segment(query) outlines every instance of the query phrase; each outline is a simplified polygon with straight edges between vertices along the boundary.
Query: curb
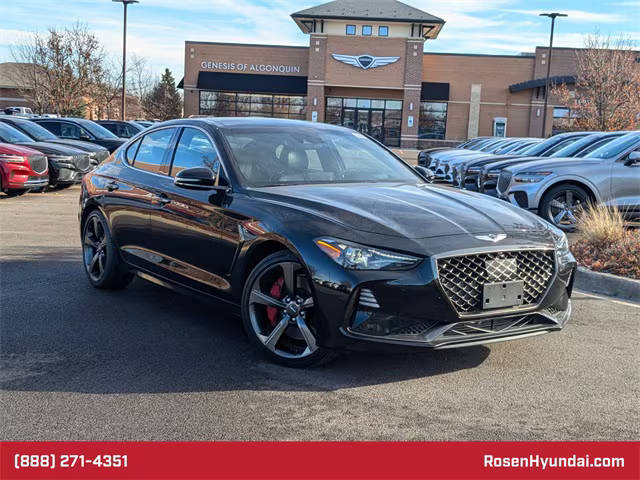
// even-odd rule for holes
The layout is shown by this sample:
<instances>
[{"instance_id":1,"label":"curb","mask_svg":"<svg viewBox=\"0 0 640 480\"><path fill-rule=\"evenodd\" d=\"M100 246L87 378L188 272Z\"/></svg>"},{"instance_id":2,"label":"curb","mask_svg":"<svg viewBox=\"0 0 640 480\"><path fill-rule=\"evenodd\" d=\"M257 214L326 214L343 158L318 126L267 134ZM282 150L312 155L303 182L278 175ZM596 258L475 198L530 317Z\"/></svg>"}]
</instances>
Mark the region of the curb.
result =
<instances>
[{"instance_id":1,"label":"curb","mask_svg":"<svg viewBox=\"0 0 640 480\"><path fill-rule=\"evenodd\" d=\"M640 280L631 279L606 273L595 272L583 267L578 267L576 274L574 286L577 290L609 296L631 301L640 302Z\"/></svg>"}]
</instances>

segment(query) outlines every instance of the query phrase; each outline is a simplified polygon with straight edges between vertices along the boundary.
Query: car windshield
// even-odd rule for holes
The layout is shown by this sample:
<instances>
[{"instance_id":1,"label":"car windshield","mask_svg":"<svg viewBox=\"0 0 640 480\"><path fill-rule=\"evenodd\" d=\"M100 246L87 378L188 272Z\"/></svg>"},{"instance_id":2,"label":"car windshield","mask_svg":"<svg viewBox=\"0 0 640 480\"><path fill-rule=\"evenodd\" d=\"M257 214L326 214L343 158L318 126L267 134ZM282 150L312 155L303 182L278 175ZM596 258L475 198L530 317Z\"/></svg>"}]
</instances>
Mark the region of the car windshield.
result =
<instances>
[{"instance_id":1,"label":"car windshield","mask_svg":"<svg viewBox=\"0 0 640 480\"><path fill-rule=\"evenodd\" d=\"M293 184L338 183L400 182L414 184L424 181L409 166L400 161L385 149L358 132L349 130L287 125L286 127L230 127L222 130L238 168L248 185L256 187Z\"/></svg>"},{"instance_id":2,"label":"car windshield","mask_svg":"<svg viewBox=\"0 0 640 480\"><path fill-rule=\"evenodd\" d=\"M38 141L42 141L57 140L58 138L52 133L43 127L31 121L22 121L16 124L16 128L18 128L34 139Z\"/></svg>"},{"instance_id":3,"label":"car windshield","mask_svg":"<svg viewBox=\"0 0 640 480\"><path fill-rule=\"evenodd\" d=\"M520 152L524 155L529 156L536 156L544 152L548 149L564 139L564 137L552 137L530 147L522 152Z\"/></svg>"},{"instance_id":4,"label":"car windshield","mask_svg":"<svg viewBox=\"0 0 640 480\"><path fill-rule=\"evenodd\" d=\"M92 121L83 119L73 119L78 123L84 128L96 137L103 139L117 139L118 137L108 130L96 123Z\"/></svg>"},{"instance_id":5,"label":"car windshield","mask_svg":"<svg viewBox=\"0 0 640 480\"><path fill-rule=\"evenodd\" d=\"M604 145L587 155L586 158L598 158L602 159L615 157L636 144L640 142L640 133L634 133L626 135Z\"/></svg>"},{"instance_id":6,"label":"car windshield","mask_svg":"<svg viewBox=\"0 0 640 480\"><path fill-rule=\"evenodd\" d=\"M7 143L31 143L35 141L26 135L15 128L8 125L0 121L0 141Z\"/></svg>"}]
</instances>

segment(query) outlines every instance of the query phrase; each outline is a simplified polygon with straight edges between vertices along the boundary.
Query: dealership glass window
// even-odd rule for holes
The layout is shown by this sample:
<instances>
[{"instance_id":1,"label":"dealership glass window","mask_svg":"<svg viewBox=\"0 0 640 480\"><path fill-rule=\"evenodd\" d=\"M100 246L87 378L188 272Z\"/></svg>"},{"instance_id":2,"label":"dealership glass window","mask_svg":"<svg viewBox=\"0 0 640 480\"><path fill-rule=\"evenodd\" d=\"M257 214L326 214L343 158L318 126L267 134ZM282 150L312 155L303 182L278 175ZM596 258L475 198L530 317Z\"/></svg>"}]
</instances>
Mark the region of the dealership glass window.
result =
<instances>
[{"instance_id":1,"label":"dealership glass window","mask_svg":"<svg viewBox=\"0 0 640 480\"><path fill-rule=\"evenodd\" d=\"M200 115L209 115L219 117L228 116L233 117L254 116L299 119L306 119L306 96L235 93L211 91L200 91Z\"/></svg>"},{"instance_id":2,"label":"dealership glass window","mask_svg":"<svg viewBox=\"0 0 640 480\"><path fill-rule=\"evenodd\" d=\"M379 26L378 31L378 36L382 36L385 37L389 35L389 27L387 26Z\"/></svg>"},{"instance_id":3,"label":"dealership glass window","mask_svg":"<svg viewBox=\"0 0 640 480\"><path fill-rule=\"evenodd\" d=\"M356 26L354 25L346 25L346 35L356 35Z\"/></svg>"},{"instance_id":4,"label":"dealership glass window","mask_svg":"<svg viewBox=\"0 0 640 480\"><path fill-rule=\"evenodd\" d=\"M340 125L356 129L373 137L389 146L400 146L400 139L402 112L402 100L397 100L327 97L326 101L325 122L331 124Z\"/></svg>"},{"instance_id":5,"label":"dealership glass window","mask_svg":"<svg viewBox=\"0 0 640 480\"><path fill-rule=\"evenodd\" d=\"M363 25L362 28L362 35L365 36L371 36L372 34L372 26L370 25Z\"/></svg>"},{"instance_id":6,"label":"dealership glass window","mask_svg":"<svg viewBox=\"0 0 640 480\"><path fill-rule=\"evenodd\" d=\"M447 102L421 102L419 118L419 125L418 132L419 138L440 139L444 139L446 131L447 109Z\"/></svg>"},{"instance_id":7,"label":"dealership glass window","mask_svg":"<svg viewBox=\"0 0 640 480\"><path fill-rule=\"evenodd\" d=\"M571 113L570 109L566 107L554 107L553 111L553 115L552 132L554 134L565 132L571 129L572 125L574 122L574 117Z\"/></svg>"}]
</instances>

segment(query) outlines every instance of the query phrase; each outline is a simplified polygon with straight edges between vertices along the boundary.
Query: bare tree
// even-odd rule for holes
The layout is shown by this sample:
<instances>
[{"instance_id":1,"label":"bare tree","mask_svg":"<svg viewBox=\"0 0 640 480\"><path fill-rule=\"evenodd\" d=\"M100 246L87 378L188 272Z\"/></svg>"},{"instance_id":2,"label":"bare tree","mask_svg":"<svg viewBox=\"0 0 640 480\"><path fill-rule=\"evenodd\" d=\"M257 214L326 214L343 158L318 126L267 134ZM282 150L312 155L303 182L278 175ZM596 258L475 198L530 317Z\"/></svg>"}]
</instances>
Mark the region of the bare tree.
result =
<instances>
[{"instance_id":1,"label":"bare tree","mask_svg":"<svg viewBox=\"0 0 640 480\"><path fill-rule=\"evenodd\" d=\"M129 66L127 70L128 79L127 83L128 87L128 94L141 99L150 92L153 86L153 74L146 59L133 54L128 61Z\"/></svg>"},{"instance_id":2,"label":"bare tree","mask_svg":"<svg viewBox=\"0 0 640 480\"><path fill-rule=\"evenodd\" d=\"M79 115L93 102L92 98L95 93L91 88L100 82L105 72L104 64L105 54L95 35L88 31L86 25L78 23L70 27L63 29L50 28L45 36L36 34L30 42L13 49L13 54L16 61L27 65L20 69L23 73L15 79L20 90L28 94L39 112L52 111L61 115Z\"/></svg>"},{"instance_id":3,"label":"bare tree","mask_svg":"<svg viewBox=\"0 0 640 480\"><path fill-rule=\"evenodd\" d=\"M634 50L634 43L623 37L613 39L609 37L602 37L598 33L586 37L585 48L576 51L577 70L575 88L571 89L565 84L556 86L550 90L556 101L568 107L570 111L569 116L565 121L567 129L580 130L608 131L637 129L639 124L640 104L640 65L637 60L640 56L640 52Z\"/></svg>"}]
</instances>

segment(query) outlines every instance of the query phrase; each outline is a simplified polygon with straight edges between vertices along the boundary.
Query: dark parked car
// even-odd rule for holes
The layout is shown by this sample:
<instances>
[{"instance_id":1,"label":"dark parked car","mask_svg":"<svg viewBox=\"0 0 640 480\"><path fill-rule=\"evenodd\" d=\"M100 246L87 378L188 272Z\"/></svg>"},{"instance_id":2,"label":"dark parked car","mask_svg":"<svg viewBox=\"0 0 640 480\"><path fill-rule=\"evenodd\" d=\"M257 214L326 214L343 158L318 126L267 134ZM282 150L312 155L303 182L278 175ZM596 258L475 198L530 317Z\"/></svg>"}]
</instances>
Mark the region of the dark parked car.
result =
<instances>
[{"instance_id":1,"label":"dark parked car","mask_svg":"<svg viewBox=\"0 0 640 480\"><path fill-rule=\"evenodd\" d=\"M331 125L280 119L202 118L175 120L158 124L134 138L82 181L80 219L85 270L91 284L99 288L124 287L135 274L165 286L206 294L240 305L243 324L252 342L273 360L291 366L306 366L328 358L334 349L379 343L418 347L451 348L533 336L563 328L569 318L574 263L565 234L540 218L499 199L429 184L416 171L384 147L353 130Z\"/></svg>"},{"instance_id":2,"label":"dark parked car","mask_svg":"<svg viewBox=\"0 0 640 480\"><path fill-rule=\"evenodd\" d=\"M135 120L135 123L145 128L148 128L155 124L156 122L145 120Z\"/></svg>"},{"instance_id":3,"label":"dark parked car","mask_svg":"<svg viewBox=\"0 0 640 480\"><path fill-rule=\"evenodd\" d=\"M91 169L90 159L87 153L68 146L45 142L38 142L33 140L18 130L0 121L0 142L25 146L43 153L47 158L49 173L49 186L69 186L79 181L85 173Z\"/></svg>"},{"instance_id":4,"label":"dark parked car","mask_svg":"<svg viewBox=\"0 0 640 480\"><path fill-rule=\"evenodd\" d=\"M48 186L48 172L47 159L41 152L25 147L0 143L0 191L10 196L17 196L25 193L32 189L39 189Z\"/></svg>"},{"instance_id":5,"label":"dark parked car","mask_svg":"<svg viewBox=\"0 0 640 480\"><path fill-rule=\"evenodd\" d=\"M89 142L105 147L112 153L126 141L123 139L119 138L108 130L94 122L89 120L77 118L36 118L32 120L45 128L58 137L65 139L81 140Z\"/></svg>"},{"instance_id":6,"label":"dark parked car","mask_svg":"<svg viewBox=\"0 0 640 480\"><path fill-rule=\"evenodd\" d=\"M88 153L92 165L97 165L103 161L108 157L109 152L106 148L96 144L80 140L62 139L58 138L48 130L37 124L24 118L0 116L0 121L5 123L17 129L35 141L53 143L68 146Z\"/></svg>"},{"instance_id":7,"label":"dark parked car","mask_svg":"<svg viewBox=\"0 0 640 480\"><path fill-rule=\"evenodd\" d=\"M139 125L135 122L126 121L110 120L100 120L95 123L97 123L105 128L111 132L118 137L127 139L132 137L144 130L146 127Z\"/></svg>"}]
</instances>

